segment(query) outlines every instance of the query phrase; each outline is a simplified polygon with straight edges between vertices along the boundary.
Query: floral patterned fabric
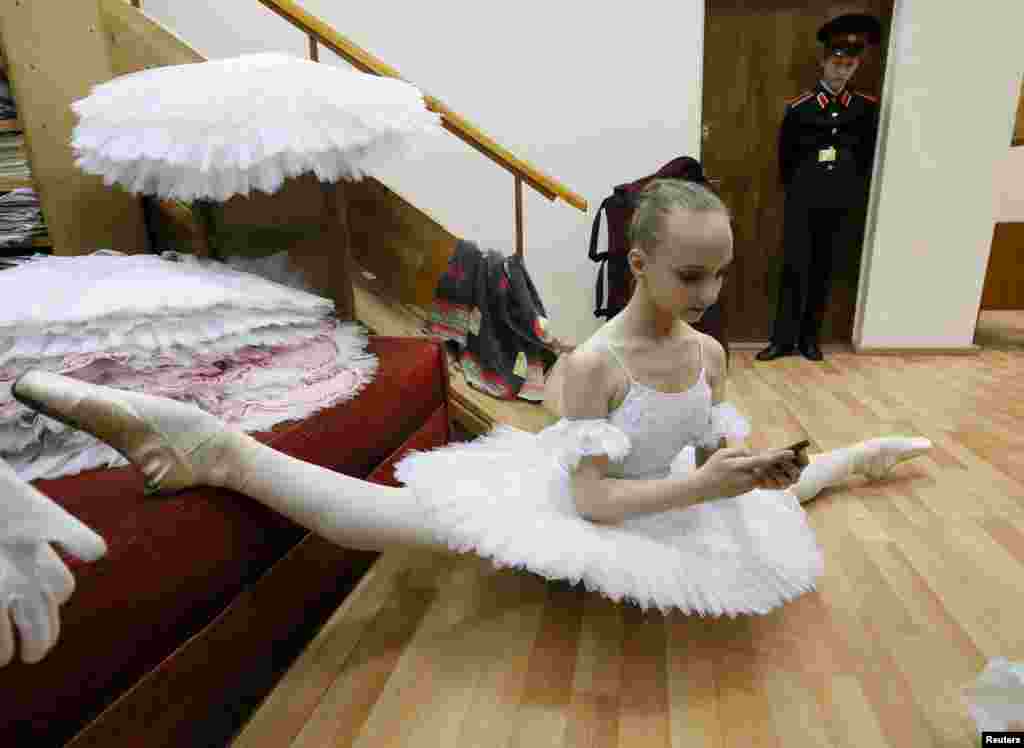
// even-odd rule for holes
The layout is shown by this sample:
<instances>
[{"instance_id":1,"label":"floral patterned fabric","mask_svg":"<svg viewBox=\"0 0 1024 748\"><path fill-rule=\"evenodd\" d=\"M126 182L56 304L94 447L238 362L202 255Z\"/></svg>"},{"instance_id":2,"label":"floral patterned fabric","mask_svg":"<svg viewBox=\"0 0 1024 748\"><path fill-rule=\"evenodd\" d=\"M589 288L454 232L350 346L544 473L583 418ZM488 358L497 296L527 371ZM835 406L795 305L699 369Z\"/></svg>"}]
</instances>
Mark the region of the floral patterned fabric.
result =
<instances>
[{"instance_id":1,"label":"floral patterned fabric","mask_svg":"<svg viewBox=\"0 0 1024 748\"><path fill-rule=\"evenodd\" d=\"M473 387L501 399L521 399L538 402L543 400L544 374L557 358L557 342L550 336L544 306L519 256L507 257L495 250L482 251L474 242L459 241L446 272L440 279L431 311L429 331L454 346L466 380Z\"/></svg>"}]
</instances>

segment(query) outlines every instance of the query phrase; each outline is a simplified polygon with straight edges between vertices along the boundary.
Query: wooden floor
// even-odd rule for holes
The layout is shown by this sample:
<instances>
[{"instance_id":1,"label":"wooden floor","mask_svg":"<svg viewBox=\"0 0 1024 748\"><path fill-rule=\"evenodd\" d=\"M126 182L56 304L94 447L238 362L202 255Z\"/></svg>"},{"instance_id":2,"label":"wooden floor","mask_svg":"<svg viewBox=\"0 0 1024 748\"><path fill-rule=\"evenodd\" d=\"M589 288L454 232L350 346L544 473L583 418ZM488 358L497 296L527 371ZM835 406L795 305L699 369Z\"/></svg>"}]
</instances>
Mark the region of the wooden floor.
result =
<instances>
[{"instance_id":1,"label":"wooden floor","mask_svg":"<svg viewBox=\"0 0 1024 748\"><path fill-rule=\"evenodd\" d=\"M879 434L927 435L936 445L931 455L898 467L884 484L859 481L822 495L806 508L826 555L826 571L817 590L767 616L720 620L642 612L562 584L546 583L526 572L496 571L477 557L385 552L237 738L237 748L356 746L460 747L539 746L750 746L840 748L979 745L960 693L994 655L1024 661L1024 351L986 349L974 356L863 356L835 353L820 365L795 358L763 364L744 350L732 356L731 398L755 423L754 447L778 446L806 436L817 452Z\"/></svg>"}]
</instances>

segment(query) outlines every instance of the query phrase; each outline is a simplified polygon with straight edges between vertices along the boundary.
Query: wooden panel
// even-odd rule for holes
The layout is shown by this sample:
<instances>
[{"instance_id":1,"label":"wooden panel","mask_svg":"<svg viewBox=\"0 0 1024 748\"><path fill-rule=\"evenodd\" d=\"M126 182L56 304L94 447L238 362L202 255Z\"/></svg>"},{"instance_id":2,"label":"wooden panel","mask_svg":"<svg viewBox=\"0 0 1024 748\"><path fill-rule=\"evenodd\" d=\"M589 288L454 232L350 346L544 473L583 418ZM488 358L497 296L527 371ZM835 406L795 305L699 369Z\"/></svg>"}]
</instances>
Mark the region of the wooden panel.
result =
<instances>
[{"instance_id":1,"label":"wooden panel","mask_svg":"<svg viewBox=\"0 0 1024 748\"><path fill-rule=\"evenodd\" d=\"M159 66L183 64L203 61L203 57L183 40L154 20L130 6L123 0L101 0L102 19L108 42L112 69L115 76Z\"/></svg>"},{"instance_id":2,"label":"wooden panel","mask_svg":"<svg viewBox=\"0 0 1024 748\"><path fill-rule=\"evenodd\" d=\"M980 308L984 310L998 310L1024 309L1024 222L1006 222L996 224L986 274Z\"/></svg>"},{"instance_id":3,"label":"wooden panel","mask_svg":"<svg viewBox=\"0 0 1024 748\"><path fill-rule=\"evenodd\" d=\"M445 271L458 239L436 221L375 179L367 178L347 185L345 190L349 205L348 210L353 256L358 264L377 277L369 282L376 290L404 303L427 307L431 303L439 278Z\"/></svg>"},{"instance_id":4,"label":"wooden panel","mask_svg":"<svg viewBox=\"0 0 1024 748\"><path fill-rule=\"evenodd\" d=\"M88 94L91 86L109 80L113 74L102 28L98 0L68 3L64 0L16 0L0 4L0 34L27 144L31 165L44 216L57 254L77 254L107 247L130 253L146 248L140 201L119 189L106 188L100 178L84 175L75 166L70 141L75 119L69 105Z\"/></svg>"},{"instance_id":5,"label":"wooden panel","mask_svg":"<svg viewBox=\"0 0 1024 748\"><path fill-rule=\"evenodd\" d=\"M336 220L328 231L324 188L314 176L306 175L299 178L287 180L279 191L271 195L257 191L248 196L235 196L215 209L215 242L220 256L236 255L256 257L287 251L290 263L304 275L314 291L335 301L339 316L347 316L351 295L351 276L347 262L344 226ZM337 213L343 218L348 214L345 194L349 184L343 183L338 186L335 200Z\"/></svg>"},{"instance_id":6,"label":"wooden panel","mask_svg":"<svg viewBox=\"0 0 1024 748\"><path fill-rule=\"evenodd\" d=\"M718 189L734 214L735 267L721 293L731 341L768 341L775 312L776 297L782 262L783 192L778 180L777 139L786 100L815 85L820 76L821 46L814 36L825 19L825 7L816 0L709 0L706 4L704 58L702 158L708 177L722 179ZM821 342L846 342L851 341L860 261L860 241L856 250L835 258L831 296L821 332ZM851 87L873 93L880 92L886 43L868 54ZM892 0L872 0L862 6L880 17L884 30L890 26Z\"/></svg>"},{"instance_id":7,"label":"wooden panel","mask_svg":"<svg viewBox=\"0 0 1024 748\"><path fill-rule=\"evenodd\" d=\"M767 368L754 363L752 351L734 353L730 397L757 425L749 444L757 450L808 437L816 453L884 433L924 434L936 443L931 455L897 467L884 482L851 479L846 487L830 489L805 507L827 558L817 590L767 615L728 619L641 612L571 586L508 569L497 571L477 557L387 551L294 665L234 743L236 748L398 745L404 748L537 745L610 746L768 746L790 748L972 746L979 742L959 689L977 676L991 656L1022 659L1020 579L1024 578L1024 471L1018 456L1024 445L1024 412L1009 395L1020 391L1016 352L988 351L977 357L904 356L900 361L841 353L822 364L786 358Z\"/></svg>"},{"instance_id":8,"label":"wooden panel","mask_svg":"<svg viewBox=\"0 0 1024 748\"><path fill-rule=\"evenodd\" d=\"M252 689L253 685L238 682L249 671L259 671L253 660L255 647L263 658L278 657L289 648L288 636L325 620L328 611L322 603L332 599L335 606L341 603L379 554L343 549L311 533L254 584L233 600L223 613L141 680L68 743L68 748L108 748L146 745L151 748L195 745L195 720L205 716L196 705L214 705L228 702L230 693L241 686ZM261 684L264 695L272 683Z\"/></svg>"}]
</instances>

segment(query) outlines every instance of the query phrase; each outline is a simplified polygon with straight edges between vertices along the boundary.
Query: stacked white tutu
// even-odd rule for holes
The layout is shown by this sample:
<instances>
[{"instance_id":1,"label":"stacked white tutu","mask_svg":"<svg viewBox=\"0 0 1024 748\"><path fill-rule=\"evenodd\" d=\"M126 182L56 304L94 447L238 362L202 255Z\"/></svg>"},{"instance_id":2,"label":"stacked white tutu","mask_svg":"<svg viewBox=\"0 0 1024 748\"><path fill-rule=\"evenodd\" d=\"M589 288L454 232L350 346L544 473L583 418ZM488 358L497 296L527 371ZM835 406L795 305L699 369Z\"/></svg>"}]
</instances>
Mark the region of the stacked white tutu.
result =
<instances>
[{"instance_id":1,"label":"stacked white tutu","mask_svg":"<svg viewBox=\"0 0 1024 748\"><path fill-rule=\"evenodd\" d=\"M312 171L323 182L361 178L368 169L398 154L409 154L419 136L440 132L440 117L426 109L421 92L409 83L277 53L263 53L234 58L151 69L124 76L94 87L89 96L72 105L79 118L72 140L80 169L103 177L107 185L117 183L129 191L189 201L200 198L219 201L254 190L275 193L286 179Z\"/></svg>"},{"instance_id":2,"label":"stacked white tutu","mask_svg":"<svg viewBox=\"0 0 1024 748\"><path fill-rule=\"evenodd\" d=\"M357 325L336 320L332 301L219 263L171 253L163 257L102 252L87 256L40 258L0 273L0 453L24 479L52 478L98 467L126 465L126 461L108 445L27 408L12 398L11 386L27 369L43 369L87 381L192 403L242 429L257 432L286 421L299 419L355 396L374 376L378 360L366 351L366 333Z\"/></svg>"}]
</instances>

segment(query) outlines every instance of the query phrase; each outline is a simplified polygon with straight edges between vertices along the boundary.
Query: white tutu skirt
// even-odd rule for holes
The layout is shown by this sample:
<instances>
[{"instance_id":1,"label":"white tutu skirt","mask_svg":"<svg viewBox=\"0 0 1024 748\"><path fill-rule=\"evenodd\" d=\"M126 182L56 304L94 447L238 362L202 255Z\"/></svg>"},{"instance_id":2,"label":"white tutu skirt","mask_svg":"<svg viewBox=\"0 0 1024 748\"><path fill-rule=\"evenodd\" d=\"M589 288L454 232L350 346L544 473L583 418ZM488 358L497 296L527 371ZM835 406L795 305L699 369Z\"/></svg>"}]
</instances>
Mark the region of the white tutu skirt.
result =
<instances>
[{"instance_id":1,"label":"white tutu skirt","mask_svg":"<svg viewBox=\"0 0 1024 748\"><path fill-rule=\"evenodd\" d=\"M79 168L135 193L148 193L187 201L204 198L220 201L253 191L276 192L286 178L312 172L323 182L360 178L368 171L398 155L411 153L417 136L441 133L440 117L426 108L421 91L407 82L277 53L260 53L228 59L161 67L125 75L94 87L89 96L72 104L79 119L71 137Z\"/></svg>"},{"instance_id":2,"label":"white tutu skirt","mask_svg":"<svg viewBox=\"0 0 1024 748\"><path fill-rule=\"evenodd\" d=\"M579 583L618 602L705 615L762 614L813 589L823 570L823 557L805 513L793 494L780 490L755 490L737 497L702 502L688 508L633 517L617 525L592 523L578 515L571 492L570 472L559 457L557 426L537 434L500 426L485 437L407 456L396 467L396 478L410 487L430 518L440 541L457 552L473 552L492 561L496 566L522 568L545 577ZM672 464L672 474L693 470L693 449L687 447ZM624 444L600 450L619 460L629 448L627 436Z\"/></svg>"}]
</instances>

